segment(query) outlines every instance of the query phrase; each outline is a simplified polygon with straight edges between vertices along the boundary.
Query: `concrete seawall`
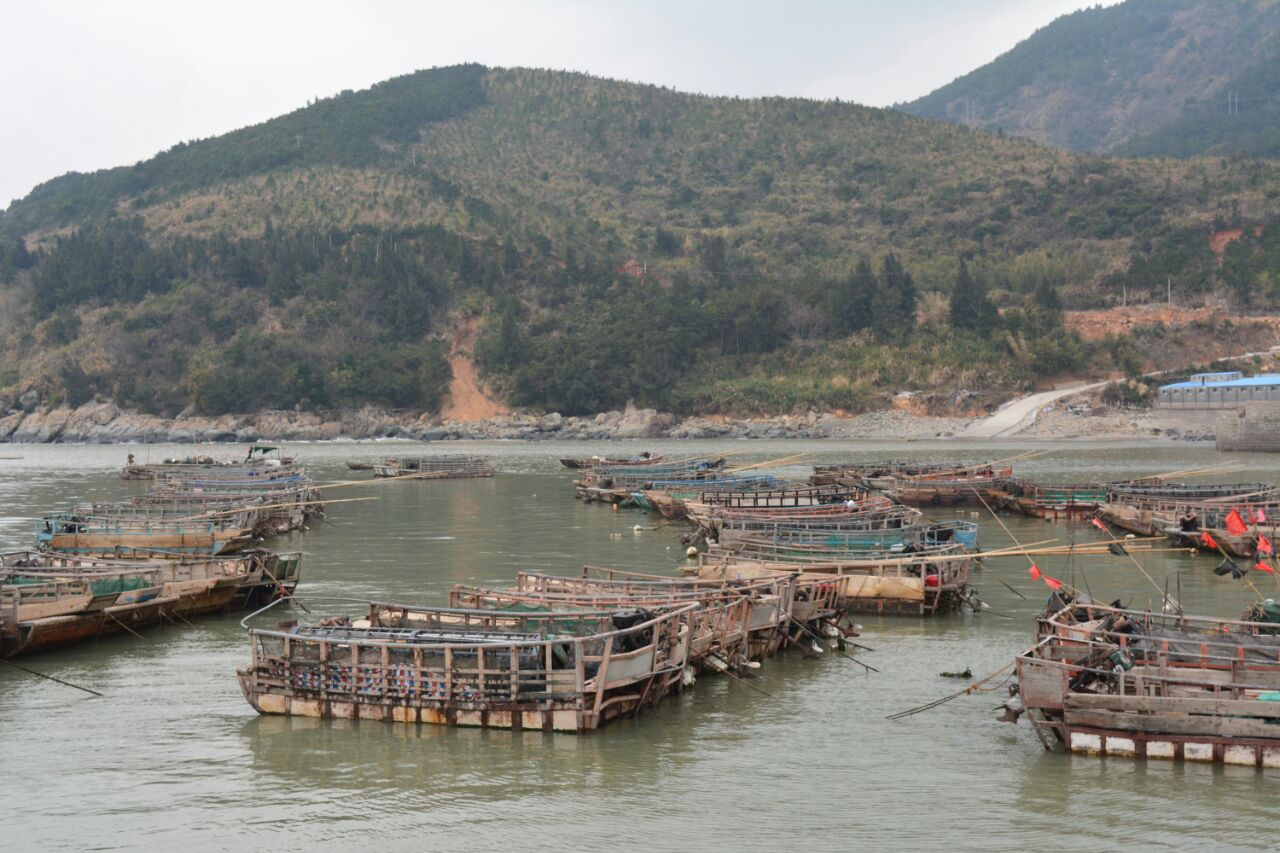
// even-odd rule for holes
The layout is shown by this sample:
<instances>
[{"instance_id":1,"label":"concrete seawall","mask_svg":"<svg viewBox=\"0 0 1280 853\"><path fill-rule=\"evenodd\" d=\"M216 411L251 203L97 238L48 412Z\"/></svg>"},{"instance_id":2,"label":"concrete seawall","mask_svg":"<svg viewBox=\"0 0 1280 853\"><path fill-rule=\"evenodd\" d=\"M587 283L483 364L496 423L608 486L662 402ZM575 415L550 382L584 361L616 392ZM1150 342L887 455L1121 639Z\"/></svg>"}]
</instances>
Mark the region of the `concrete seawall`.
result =
<instances>
[{"instance_id":1,"label":"concrete seawall","mask_svg":"<svg viewBox=\"0 0 1280 853\"><path fill-rule=\"evenodd\" d=\"M1241 409L1224 412L1219 416L1216 432L1216 446L1219 451L1247 451L1280 452L1280 402L1252 402L1244 404Z\"/></svg>"}]
</instances>

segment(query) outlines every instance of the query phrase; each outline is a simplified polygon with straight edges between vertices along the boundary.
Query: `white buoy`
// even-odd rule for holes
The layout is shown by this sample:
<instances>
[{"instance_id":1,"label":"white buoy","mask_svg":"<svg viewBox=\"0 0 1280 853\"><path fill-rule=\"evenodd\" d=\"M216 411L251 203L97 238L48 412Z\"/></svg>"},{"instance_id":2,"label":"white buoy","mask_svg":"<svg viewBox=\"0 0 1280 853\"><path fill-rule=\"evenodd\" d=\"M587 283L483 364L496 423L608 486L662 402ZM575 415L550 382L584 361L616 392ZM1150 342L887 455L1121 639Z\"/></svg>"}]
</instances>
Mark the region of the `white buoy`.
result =
<instances>
[{"instance_id":1,"label":"white buoy","mask_svg":"<svg viewBox=\"0 0 1280 853\"><path fill-rule=\"evenodd\" d=\"M642 526L637 524L633 527L633 531L637 533L641 532L642 530Z\"/></svg>"},{"instance_id":2,"label":"white buoy","mask_svg":"<svg viewBox=\"0 0 1280 853\"><path fill-rule=\"evenodd\" d=\"M695 558L698 554L698 549L693 546L689 546L686 551L686 556L690 558Z\"/></svg>"}]
</instances>

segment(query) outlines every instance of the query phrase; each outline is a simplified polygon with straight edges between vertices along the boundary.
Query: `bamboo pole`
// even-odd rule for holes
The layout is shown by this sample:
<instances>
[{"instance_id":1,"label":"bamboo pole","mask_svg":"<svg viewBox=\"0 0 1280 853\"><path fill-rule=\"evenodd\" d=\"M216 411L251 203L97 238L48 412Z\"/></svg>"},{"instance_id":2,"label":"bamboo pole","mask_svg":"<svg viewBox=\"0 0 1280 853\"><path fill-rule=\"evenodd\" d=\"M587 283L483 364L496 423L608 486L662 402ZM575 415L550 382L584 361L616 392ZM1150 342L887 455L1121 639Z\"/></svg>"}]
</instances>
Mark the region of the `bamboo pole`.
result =
<instances>
[{"instance_id":1,"label":"bamboo pole","mask_svg":"<svg viewBox=\"0 0 1280 853\"><path fill-rule=\"evenodd\" d=\"M278 504L258 505L247 504L231 509L207 513L177 519L173 521L189 521L237 514L245 512L253 512L272 509L355 502L378 500L374 497L363 497L359 498L322 500L304 500Z\"/></svg>"},{"instance_id":2,"label":"bamboo pole","mask_svg":"<svg viewBox=\"0 0 1280 853\"><path fill-rule=\"evenodd\" d=\"M808 457L808 453L802 453L789 456L783 457L754 464L725 469L724 473L735 473L743 471L763 469L763 468L782 467L788 465L799 464Z\"/></svg>"},{"instance_id":3,"label":"bamboo pole","mask_svg":"<svg viewBox=\"0 0 1280 853\"><path fill-rule=\"evenodd\" d=\"M1274 488L1272 488L1256 492L1237 495L1224 496L1213 498L1207 498L1197 503L1211 504L1241 502L1248 500L1246 499L1267 495L1273 495L1280 493L1280 489ZM1188 500L1188 504L1196 503L1198 502Z\"/></svg>"},{"instance_id":4,"label":"bamboo pole","mask_svg":"<svg viewBox=\"0 0 1280 853\"><path fill-rule=\"evenodd\" d=\"M1208 476L1236 472L1244 470L1248 467L1241 464L1206 466L1156 474L1144 479L1156 479L1165 480L1175 477L1189 477Z\"/></svg>"}]
</instances>

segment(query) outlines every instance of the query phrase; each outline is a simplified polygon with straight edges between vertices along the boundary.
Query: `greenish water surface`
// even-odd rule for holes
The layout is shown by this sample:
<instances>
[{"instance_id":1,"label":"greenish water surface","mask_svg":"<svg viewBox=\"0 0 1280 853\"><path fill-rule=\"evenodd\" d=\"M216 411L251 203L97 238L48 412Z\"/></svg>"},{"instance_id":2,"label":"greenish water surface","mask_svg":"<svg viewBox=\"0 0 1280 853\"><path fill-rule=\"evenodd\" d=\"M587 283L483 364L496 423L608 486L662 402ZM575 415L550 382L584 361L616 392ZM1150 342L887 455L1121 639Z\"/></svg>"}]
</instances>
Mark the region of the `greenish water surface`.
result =
<instances>
[{"instance_id":1,"label":"greenish water surface","mask_svg":"<svg viewBox=\"0 0 1280 853\"><path fill-rule=\"evenodd\" d=\"M655 710L584 736L258 717L239 694L234 669L250 659L240 613L147 632L145 642L126 635L21 660L21 664L101 691L98 699L0 665L0 759L5 795L0 850L311 850L658 850L1031 849L1273 848L1280 819L1280 777L1249 769L1046 754L1029 728L994 721L1004 691L962 698L901 721L885 716L945 695L963 686L940 671L996 671L1027 645L1047 590L1027 577L1025 559L991 559L973 578L990 610L937 619L859 617L872 674L832 654L810 661L789 653L767 661L755 682L769 697L724 678L708 677ZM370 477L345 469L345 459L466 450L494 455L501 474L492 480L393 483L333 490L328 496L373 498L331 507L329 520L273 544L306 551L299 597L317 608L325 596L440 604L453 584L504 585L521 569L570 574L586 563L674 573L683 562L679 528L638 512L578 503L557 457L642 449L640 444L351 443L292 445L322 482ZM1163 443L995 444L791 441L646 443L675 457L727 448L755 461L806 452L813 462L894 457L975 461L1052 448L1017 467L1028 477L1066 481L1109 479L1235 461L1246 467L1224 479L1280 481L1280 456L1219 454L1204 446ZM112 500L143 489L116 476L129 451L155 459L190 448L4 445L0 465L0 549L29 547L37 515L87 500ZM1241 583L1214 577L1212 559L1166 550L1142 558L1153 577L1178 591L1189 612L1235 617L1257 595ZM1044 560L1042 568L1104 598L1158 603L1159 593L1122 557ZM1100 538L1094 529L1008 517L1005 521L1020 541ZM1010 541L998 525L982 518L982 546L993 550ZM1265 594L1280 594L1280 583L1259 575ZM239 448L214 446L208 452L229 457Z\"/></svg>"}]
</instances>

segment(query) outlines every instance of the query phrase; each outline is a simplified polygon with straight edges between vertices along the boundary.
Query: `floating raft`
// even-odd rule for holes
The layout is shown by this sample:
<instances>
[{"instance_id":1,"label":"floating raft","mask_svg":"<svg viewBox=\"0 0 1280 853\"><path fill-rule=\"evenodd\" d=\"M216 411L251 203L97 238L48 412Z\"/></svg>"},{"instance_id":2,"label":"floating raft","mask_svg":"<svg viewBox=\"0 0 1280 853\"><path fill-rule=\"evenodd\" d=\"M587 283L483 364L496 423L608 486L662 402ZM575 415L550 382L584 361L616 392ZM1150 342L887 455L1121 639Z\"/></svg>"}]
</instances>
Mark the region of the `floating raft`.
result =
<instances>
[{"instance_id":1,"label":"floating raft","mask_svg":"<svg viewBox=\"0 0 1280 853\"><path fill-rule=\"evenodd\" d=\"M259 713L552 731L590 732L607 721L652 706L681 687L690 652L690 619L700 606L695 601L659 611L557 612L500 612L372 604L367 617L354 621L329 621L316 626L283 626L278 630L250 629L253 663L237 671L244 697Z\"/></svg>"},{"instance_id":2,"label":"floating raft","mask_svg":"<svg viewBox=\"0 0 1280 853\"><path fill-rule=\"evenodd\" d=\"M438 455L422 457L403 457L389 458L383 462L373 466L375 476L384 478L453 479L493 477L496 473L491 458L471 455Z\"/></svg>"},{"instance_id":3,"label":"floating raft","mask_svg":"<svg viewBox=\"0 0 1280 853\"><path fill-rule=\"evenodd\" d=\"M1036 644L1017 658L1016 667L1021 705L1047 749L1059 742L1070 752L1111 757L1150 758L1280 768L1280 624L1158 614L1057 600L1058 608L1038 620Z\"/></svg>"}]
</instances>

